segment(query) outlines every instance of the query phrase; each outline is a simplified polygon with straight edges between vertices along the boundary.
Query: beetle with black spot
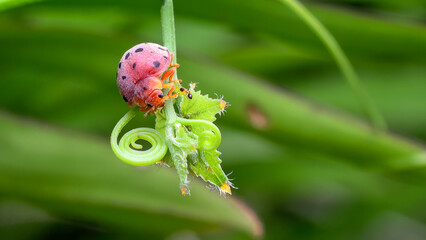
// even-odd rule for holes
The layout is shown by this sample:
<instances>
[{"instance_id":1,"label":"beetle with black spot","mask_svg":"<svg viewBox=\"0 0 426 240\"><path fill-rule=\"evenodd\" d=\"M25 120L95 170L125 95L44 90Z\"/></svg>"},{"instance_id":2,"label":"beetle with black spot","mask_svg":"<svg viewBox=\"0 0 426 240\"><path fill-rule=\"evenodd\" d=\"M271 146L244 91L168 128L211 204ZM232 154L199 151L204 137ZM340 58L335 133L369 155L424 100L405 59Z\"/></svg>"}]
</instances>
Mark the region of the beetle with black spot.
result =
<instances>
[{"instance_id":1,"label":"beetle with black spot","mask_svg":"<svg viewBox=\"0 0 426 240\"><path fill-rule=\"evenodd\" d=\"M177 97L178 93L173 93L175 87L172 83L177 82L181 82L181 80L174 80L173 76L180 64L173 64L173 55L166 47L153 43L142 43L133 47L124 53L118 65L117 78L117 82L120 93L129 106L131 107L135 104L139 106L141 110L147 114L152 113L165 105L164 101ZM186 88L181 88L181 92L185 92L190 99L192 96ZM164 88L170 89L167 95L164 97L162 90ZM167 78L170 83L163 83Z\"/></svg>"}]
</instances>

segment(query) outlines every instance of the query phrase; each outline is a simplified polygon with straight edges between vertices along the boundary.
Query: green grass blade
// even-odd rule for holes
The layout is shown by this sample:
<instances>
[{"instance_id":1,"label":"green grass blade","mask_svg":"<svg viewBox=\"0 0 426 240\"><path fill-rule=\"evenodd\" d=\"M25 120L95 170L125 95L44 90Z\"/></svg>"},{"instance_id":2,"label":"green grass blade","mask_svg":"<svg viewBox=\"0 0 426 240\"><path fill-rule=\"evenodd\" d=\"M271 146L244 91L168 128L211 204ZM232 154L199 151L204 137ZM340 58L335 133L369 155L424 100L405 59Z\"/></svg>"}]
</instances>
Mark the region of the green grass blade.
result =
<instances>
[{"instance_id":1,"label":"green grass blade","mask_svg":"<svg viewBox=\"0 0 426 240\"><path fill-rule=\"evenodd\" d=\"M335 39L325 27L297 0L279 0L284 4L285 4L291 9L310 27L326 46L334 58L336 62L361 105L370 119L372 125L378 130L386 130L386 124L383 118L371 100L367 93L363 88L350 62Z\"/></svg>"},{"instance_id":2,"label":"green grass blade","mask_svg":"<svg viewBox=\"0 0 426 240\"><path fill-rule=\"evenodd\" d=\"M319 151L338 156L345 156L354 164L386 170L426 166L426 161L424 147L388 133L376 134L363 123L347 116L343 116L293 96L288 92L277 90L263 81L211 62L200 64L201 61L183 61L179 62L187 68L180 70L186 79L197 79L200 88L209 89L210 94L220 92L232 105L223 121L228 121L236 127L250 130L269 137L285 146L290 146L311 151ZM261 121L259 126L259 117Z\"/></svg>"},{"instance_id":3,"label":"green grass blade","mask_svg":"<svg viewBox=\"0 0 426 240\"><path fill-rule=\"evenodd\" d=\"M34 2L43 1L41 0L0 0L0 11L2 11L16 7L26 4Z\"/></svg>"}]
</instances>

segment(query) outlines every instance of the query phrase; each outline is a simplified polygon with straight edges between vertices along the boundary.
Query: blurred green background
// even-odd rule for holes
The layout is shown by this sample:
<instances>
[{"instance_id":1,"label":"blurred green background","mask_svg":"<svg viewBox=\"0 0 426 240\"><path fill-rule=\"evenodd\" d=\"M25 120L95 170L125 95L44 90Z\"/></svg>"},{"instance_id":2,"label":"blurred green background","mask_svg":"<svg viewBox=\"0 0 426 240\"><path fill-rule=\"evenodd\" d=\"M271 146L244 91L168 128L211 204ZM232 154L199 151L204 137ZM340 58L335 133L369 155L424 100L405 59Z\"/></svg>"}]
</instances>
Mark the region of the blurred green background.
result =
<instances>
[{"instance_id":1,"label":"blurred green background","mask_svg":"<svg viewBox=\"0 0 426 240\"><path fill-rule=\"evenodd\" d=\"M232 105L216 122L224 135L220 149L224 172L231 172L236 186L231 197L221 198L198 179L192 178L191 197L180 196L175 170L155 166L136 168L119 161L110 149L108 137L114 125L128 109L118 92L115 77L118 62L124 51L141 42L162 43L160 16L162 1L68 0L43 1L3 0L0 4L0 239L328 239L426 239L426 155L424 145L426 138L426 12L424 0L372 0L312 0L303 2L333 34L353 64L364 86L388 123L389 132L377 133L368 128L367 119L328 51L311 30L286 6L275 0L222 0L210 1L182 0L174 2L179 74L185 85L195 81L204 93L221 96ZM154 117L143 118L142 114L127 127L154 126Z\"/></svg>"}]
</instances>

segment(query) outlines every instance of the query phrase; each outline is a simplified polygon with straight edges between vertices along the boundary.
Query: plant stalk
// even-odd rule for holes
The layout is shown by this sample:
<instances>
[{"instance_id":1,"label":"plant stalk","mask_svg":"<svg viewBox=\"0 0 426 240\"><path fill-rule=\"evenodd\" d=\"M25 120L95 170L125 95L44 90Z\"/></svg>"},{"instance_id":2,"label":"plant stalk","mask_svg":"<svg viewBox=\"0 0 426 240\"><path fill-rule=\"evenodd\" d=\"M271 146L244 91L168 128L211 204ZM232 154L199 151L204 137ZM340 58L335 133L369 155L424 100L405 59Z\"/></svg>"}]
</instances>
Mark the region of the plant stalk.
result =
<instances>
[{"instance_id":1,"label":"plant stalk","mask_svg":"<svg viewBox=\"0 0 426 240\"><path fill-rule=\"evenodd\" d=\"M379 130L386 130L386 124L384 119L362 86L357 75L354 70L352 65L335 39L331 34L314 15L309 12L298 0L279 0L285 4L305 22L319 38L327 48L332 55L338 66L352 89L360 104L369 118L374 129Z\"/></svg>"},{"instance_id":2,"label":"plant stalk","mask_svg":"<svg viewBox=\"0 0 426 240\"><path fill-rule=\"evenodd\" d=\"M176 64L176 47L175 26L174 22L173 1L171 0L165 0L161 9L161 18L162 28L163 42L164 46L168 48L170 52L174 54L173 60ZM173 99L165 100L165 106L166 124L173 124L176 120L177 116L173 104ZM174 79L177 79L177 73L174 74ZM168 93L164 89L164 94Z\"/></svg>"}]
</instances>

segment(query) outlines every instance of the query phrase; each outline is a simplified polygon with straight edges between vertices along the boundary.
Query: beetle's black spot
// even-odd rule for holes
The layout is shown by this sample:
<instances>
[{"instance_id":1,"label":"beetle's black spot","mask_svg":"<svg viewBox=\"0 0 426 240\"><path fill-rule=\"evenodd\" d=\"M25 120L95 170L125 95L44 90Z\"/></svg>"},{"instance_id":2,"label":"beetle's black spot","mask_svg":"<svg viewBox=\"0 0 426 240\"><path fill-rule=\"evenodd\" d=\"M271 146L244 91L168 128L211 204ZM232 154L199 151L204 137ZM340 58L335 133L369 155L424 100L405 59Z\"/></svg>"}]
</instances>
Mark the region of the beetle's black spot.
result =
<instances>
[{"instance_id":1,"label":"beetle's black spot","mask_svg":"<svg viewBox=\"0 0 426 240\"><path fill-rule=\"evenodd\" d=\"M153 66L156 68L160 66L160 62L156 61L154 63L153 61Z\"/></svg>"},{"instance_id":2,"label":"beetle's black spot","mask_svg":"<svg viewBox=\"0 0 426 240\"><path fill-rule=\"evenodd\" d=\"M158 47L158 49L165 51L166 51L168 50L162 47Z\"/></svg>"},{"instance_id":3,"label":"beetle's black spot","mask_svg":"<svg viewBox=\"0 0 426 240\"><path fill-rule=\"evenodd\" d=\"M124 96L122 96L124 101L127 102L128 102L128 99Z\"/></svg>"},{"instance_id":4,"label":"beetle's black spot","mask_svg":"<svg viewBox=\"0 0 426 240\"><path fill-rule=\"evenodd\" d=\"M147 87L143 87L143 90L147 90Z\"/></svg>"},{"instance_id":5,"label":"beetle's black spot","mask_svg":"<svg viewBox=\"0 0 426 240\"><path fill-rule=\"evenodd\" d=\"M168 57L167 56L163 56L163 59L164 57L167 61Z\"/></svg>"},{"instance_id":6,"label":"beetle's black spot","mask_svg":"<svg viewBox=\"0 0 426 240\"><path fill-rule=\"evenodd\" d=\"M126 76L122 76L122 79L125 80L126 78Z\"/></svg>"},{"instance_id":7,"label":"beetle's black spot","mask_svg":"<svg viewBox=\"0 0 426 240\"><path fill-rule=\"evenodd\" d=\"M126 61L129 57L130 55L130 53L128 52L125 57Z\"/></svg>"},{"instance_id":8,"label":"beetle's black spot","mask_svg":"<svg viewBox=\"0 0 426 240\"><path fill-rule=\"evenodd\" d=\"M189 93L188 96L189 99L192 99L192 94Z\"/></svg>"},{"instance_id":9,"label":"beetle's black spot","mask_svg":"<svg viewBox=\"0 0 426 240\"><path fill-rule=\"evenodd\" d=\"M180 89L181 93L182 92L185 90L182 86Z\"/></svg>"},{"instance_id":10,"label":"beetle's black spot","mask_svg":"<svg viewBox=\"0 0 426 240\"><path fill-rule=\"evenodd\" d=\"M163 94L158 94L159 99L160 98L163 98Z\"/></svg>"},{"instance_id":11,"label":"beetle's black spot","mask_svg":"<svg viewBox=\"0 0 426 240\"><path fill-rule=\"evenodd\" d=\"M121 61L118 66L120 70L121 66L121 63L122 65Z\"/></svg>"},{"instance_id":12,"label":"beetle's black spot","mask_svg":"<svg viewBox=\"0 0 426 240\"><path fill-rule=\"evenodd\" d=\"M152 107L152 105L151 104L147 104L148 107Z\"/></svg>"},{"instance_id":13,"label":"beetle's black spot","mask_svg":"<svg viewBox=\"0 0 426 240\"><path fill-rule=\"evenodd\" d=\"M134 69L136 68L136 64L135 62L132 66L133 70Z\"/></svg>"},{"instance_id":14,"label":"beetle's black spot","mask_svg":"<svg viewBox=\"0 0 426 240\"><path fill-rule=\"evenodd\" d=\"M136 54L138 52L142 52L143 50L143 48L137 48L139 49L135 50Z\"/></svg>"}]
</instances>

